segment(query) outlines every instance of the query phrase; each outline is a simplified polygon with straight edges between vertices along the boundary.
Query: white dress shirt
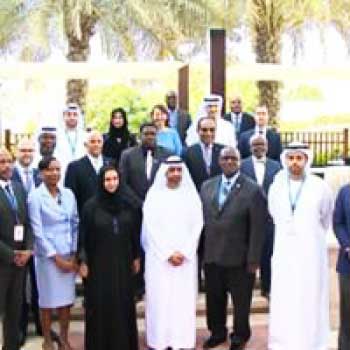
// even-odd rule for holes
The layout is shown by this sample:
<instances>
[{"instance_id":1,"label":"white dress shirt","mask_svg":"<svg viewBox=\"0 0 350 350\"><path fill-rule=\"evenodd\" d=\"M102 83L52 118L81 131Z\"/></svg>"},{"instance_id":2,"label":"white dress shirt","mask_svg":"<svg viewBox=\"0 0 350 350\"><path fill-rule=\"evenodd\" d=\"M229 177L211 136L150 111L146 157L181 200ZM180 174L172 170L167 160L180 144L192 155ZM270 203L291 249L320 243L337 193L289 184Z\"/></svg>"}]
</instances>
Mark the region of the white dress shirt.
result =
<instances>
[{"instance_id":1,"label":"white dress shirt","mask_svg":"<svg viewBox=\"0 0 350 350\"><path fill-rule=\"evenodd\" d=\"M98 174L100 170L103 165L103 159L102 155L100 155L97 157L93 157L92 155L88 154L87 155L87 156L89 159L97 174Z\"/></svg>"},{"instance_id":2,"label":"white dress shirt","mask_svg":"<svg viewBox=\"0 0 350 350\"><path fill-rule=\"evenodd\" d=\"M263 184L265 173L266 161L266 157L261 158L259 159L254 156L252 156L253 163L256 179L259 186L262 186Z\"/></svg>"}]
</instances>

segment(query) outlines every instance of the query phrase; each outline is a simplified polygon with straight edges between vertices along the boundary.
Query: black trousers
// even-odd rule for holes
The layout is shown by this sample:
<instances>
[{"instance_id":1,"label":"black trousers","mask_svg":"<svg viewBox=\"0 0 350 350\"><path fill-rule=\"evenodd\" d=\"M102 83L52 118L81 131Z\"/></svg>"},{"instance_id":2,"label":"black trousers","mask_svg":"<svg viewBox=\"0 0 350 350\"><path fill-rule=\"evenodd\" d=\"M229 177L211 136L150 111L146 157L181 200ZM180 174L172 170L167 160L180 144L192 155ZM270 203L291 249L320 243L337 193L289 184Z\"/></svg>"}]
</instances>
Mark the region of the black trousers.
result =
<instances>
[{"instance_id":1,"label":"black trousers","mask_svg":"<svg viewBox=\"0 0 350 350\"><path fill-rule=\"evenodd\" d=\"M37 333L41 335L41 327L39 310L38 301L38 292L35 273L34 259L32 256L29 261L25 276L24 275L23 296L22 312L21 315L20 324L21 336L25 339L27 334L27 330L29 321L29 312L31 311L32 313ZM31 291L31 299L29 304L26 299L26 274L29 274Z\"/></svg>"},{"instance_id":2,"label":"black trousers","mask_svg":"<svg viewBox=\"0 0 350 350\"><path fill-rule=\"evenodd\" d=\"M268 294L270 293L271 285L271 259L273 254L274 240L274 230L273 226L267 230L265 241L263 247L260 265L261 281L261 291Z\"/></svg>"},{"instance_id":3,"label":"black trousers","mask_svg":"<svg viewBox=\"0 0 350 350\"><path fill-rule=\"evenodd\" d=\"M242 341L246 341L250 338L251 332L249 319L255 275L256 274L248 273L245 267L224 267L213 264L205 264L206 297L207 319L208 328L211 332L213 337L218 338L227 337L227 331L226 323L227 313L227 293L231 294L232 303L234 307L233 331L233 335L240 338Z\"/></svg>"},{"instance_id":4,"label":"black trousers","mask_svg":"<svg viewBox=\"0 0 350 350\"><path fill-rule=\"evenodd\" d=\"M23 288L25 268L19 268L13 265L2 265L0 268L0 315L2 323L2 330L3 338L2 340L3 350L20 350L20 335L19 324L21 313L23 294Z\"/></svg>"},{"instance_id":5,"label":"black trousers","mask_svg":"<svg viewBox=\"0 0 350 350\"><path fill-rule=\"evenodd\" d=\"M340 325L338 343L338 350L350 350L350 274L344 275L346 274L339 274L340 299Z\"/></svg>"}]
</instances>

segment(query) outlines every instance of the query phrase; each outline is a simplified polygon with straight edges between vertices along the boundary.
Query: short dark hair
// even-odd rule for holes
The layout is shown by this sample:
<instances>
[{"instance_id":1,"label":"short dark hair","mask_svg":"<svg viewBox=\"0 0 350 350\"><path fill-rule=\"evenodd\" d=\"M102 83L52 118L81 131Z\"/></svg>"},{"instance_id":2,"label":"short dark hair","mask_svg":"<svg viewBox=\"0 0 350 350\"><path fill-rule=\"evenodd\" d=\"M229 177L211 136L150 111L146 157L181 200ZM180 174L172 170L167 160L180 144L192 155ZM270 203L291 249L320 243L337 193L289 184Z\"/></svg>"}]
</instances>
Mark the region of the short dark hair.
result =
<instances>
[{"instance_id":1,"label":"short dark hair","mask_svg":"<svg viewBox=\"0 0 350 350\"><path fill-rule=\"evenodd\" d=\"M209 119L207 120L212 120L213 122L213 118L211 118L207 116L202 116L204 117L200 117L197 122L197 130L201 129L200 128L201 124L203 121Z\"/></svg>"},{"instance_id":2,"label":"short dark hair","mask_svg":"<svg viewBox=\"0 0 350 350\"><path fill-rule=\"evenodd\" d=\"M52 156L48 156L46 157L45 157L41 160L40 161L38 165L38 168L40 171L48 169L52 161L57 161L57 158L56 158Z\"/></svg>"},{"instance_id":3,"label":"short dark hair","mask_svg":"<svg viewBox=\"0 0 350 350\"><path fill-rule=\"evenodd\" d=\"M151 127L157 129L155 124L153 122L147 121L149 122L145 122L140 125L140 133L142 133L143 129L146 127Z\"/></svg>"}]
</instances>

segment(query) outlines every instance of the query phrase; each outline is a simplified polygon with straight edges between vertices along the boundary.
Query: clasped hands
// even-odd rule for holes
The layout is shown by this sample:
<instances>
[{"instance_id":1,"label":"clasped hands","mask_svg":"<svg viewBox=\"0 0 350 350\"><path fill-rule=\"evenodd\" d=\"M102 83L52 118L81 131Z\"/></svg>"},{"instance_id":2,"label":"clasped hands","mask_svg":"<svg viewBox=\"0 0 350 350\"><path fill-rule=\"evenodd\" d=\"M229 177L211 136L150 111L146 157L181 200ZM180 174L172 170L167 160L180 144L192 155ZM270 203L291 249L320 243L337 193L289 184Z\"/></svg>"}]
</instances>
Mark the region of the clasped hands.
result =
<instances>
[{"instance_id":1,"label":"clasped hands","mask_svg":"<svg viewBox=\"0 0 350 350\"><path fill-rule=\"evenodd\" d=\"M71 256L67 258L63 258L63 257L59 255L55 255L54 257L54 261L56 265L61 271L66 272L76 272L80 269L79 268L76 258L73 256Z\"/></svg>"},{"instance_id":2,"label":"clasped hands","mask_svg":"<svg viewBox=\"0 0 350 350\"><path fill-rule=\"evenodd\" d=\"M184 261L185 257L182 253L175 251L168 259L168 261L172 266L177 267L182 265Z\"/></svg>"},{"instance_id":3,"label":"clasped hands","mask_svg":"<svg viewBox=\"0 0 350 350\"><path fill-rule=\"evenodd\" d=\"M23 267L26 265L32 254L32 251L30 250L15 250L14 253L14 259L13 261L15 265L19 267Z\"/></svg>"}]
</instances>

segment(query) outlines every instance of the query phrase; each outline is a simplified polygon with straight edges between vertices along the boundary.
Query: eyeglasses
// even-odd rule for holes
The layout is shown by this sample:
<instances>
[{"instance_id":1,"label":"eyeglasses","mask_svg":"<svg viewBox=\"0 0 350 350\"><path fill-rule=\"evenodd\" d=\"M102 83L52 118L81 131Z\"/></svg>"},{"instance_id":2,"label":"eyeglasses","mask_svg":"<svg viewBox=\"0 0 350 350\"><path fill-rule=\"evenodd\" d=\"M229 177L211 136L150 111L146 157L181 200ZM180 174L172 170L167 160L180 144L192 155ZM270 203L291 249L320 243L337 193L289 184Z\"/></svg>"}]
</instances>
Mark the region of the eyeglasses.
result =
<instances>
[{"instance_id":1,"label":"eyeglasses","mask_svg":"<svg viewBox=\"0 0 350 350\"><path fill-rule=\"evenodd\" d=\"M30 149L22 148L18 150L21 152L34 152L34 149Z\"/></svg>"},{"instance_id":2,"label":"eyeglasses","mask_svg":"<svg viewBox=\"0 0 350 350\"><path fill-rule=\"evenodd\" d=\"M238 157L232 156L222 156L221 159L226 160L224 161L229 160L238 161Z\"/></svg>"},{"instance_id":3,"label":"eyeglasses","mask_svg":"<svg viewBox=\"0 0 350 350\"><path fill-rule=\"evenodd\" d=\"M205 128L201 128L199 129L203 132L215 132L216 129L214 128L207 128L203 127Z\"/></svg>"},{"instance_id":4,"label":"eyeglasses","mask_svg":"<svg viewBox=\"0 0 350 350\"><path fill-rule=\"evenodd\" d=\"M76 112L66 112L64 113L68 116L73 116L77 117L78 115L78 113Z\"/></svg>"}]
</instances>

